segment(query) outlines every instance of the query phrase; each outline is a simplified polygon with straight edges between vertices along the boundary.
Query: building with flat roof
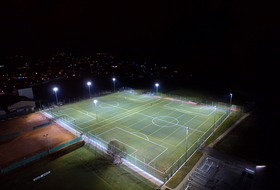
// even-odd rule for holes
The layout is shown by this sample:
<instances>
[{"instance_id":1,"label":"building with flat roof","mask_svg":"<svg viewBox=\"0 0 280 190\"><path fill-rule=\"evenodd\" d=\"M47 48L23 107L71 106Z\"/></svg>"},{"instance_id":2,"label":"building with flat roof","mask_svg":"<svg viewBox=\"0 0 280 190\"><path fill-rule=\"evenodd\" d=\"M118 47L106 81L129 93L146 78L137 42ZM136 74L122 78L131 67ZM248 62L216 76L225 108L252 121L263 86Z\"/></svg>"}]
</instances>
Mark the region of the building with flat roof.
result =
<instances>
[{"instance_id":1,"label":"building with flat roof","mask_svg":"<svg viewBox=\"0 0 280 190\"><path fill-rule=\"evenodd\" d=\"M15 89L14 92L9 94L3 93L0 96L0 115L7 115L12 113L16 113L24 111L30 112L33 111L36 106L35 104L34 97L33 93L32 88L25 88L21 89Z\"/></svg>"}]
</instances>

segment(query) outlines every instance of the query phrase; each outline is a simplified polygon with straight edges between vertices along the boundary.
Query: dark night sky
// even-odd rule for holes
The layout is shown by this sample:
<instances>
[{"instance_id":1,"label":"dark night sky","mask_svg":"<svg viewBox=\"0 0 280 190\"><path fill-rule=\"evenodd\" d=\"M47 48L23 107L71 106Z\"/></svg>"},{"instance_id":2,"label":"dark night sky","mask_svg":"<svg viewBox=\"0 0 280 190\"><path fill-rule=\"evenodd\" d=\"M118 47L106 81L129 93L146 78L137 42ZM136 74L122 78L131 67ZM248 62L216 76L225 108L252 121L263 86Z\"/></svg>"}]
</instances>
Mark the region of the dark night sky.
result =
<instances>
[{"instance_id":1,"label":"dark night sky","mask_svg":"<svg viewBox=\"0 0 280 190\"><path fill-rule=\"evenodd\" d=\"M275 1L225 1L221 0L213 1L206 0L200 1L167 0L135 1L126 1L60 0L45 0L41 1L29 0L10 0L1 5L1 55L8 55L20 54L32 57L38 57L50 54L57 51L95 52L99 51L106 52L110 51L115 52L127 51L132 52L142 58L166 63L171 65L178 64L187 71L194 70L201 73L231 73L233 76L246 73L252 76L268 75L279 59L279 43L280 39L279 32L279 2Z\"/></svg>"}]
</instances>

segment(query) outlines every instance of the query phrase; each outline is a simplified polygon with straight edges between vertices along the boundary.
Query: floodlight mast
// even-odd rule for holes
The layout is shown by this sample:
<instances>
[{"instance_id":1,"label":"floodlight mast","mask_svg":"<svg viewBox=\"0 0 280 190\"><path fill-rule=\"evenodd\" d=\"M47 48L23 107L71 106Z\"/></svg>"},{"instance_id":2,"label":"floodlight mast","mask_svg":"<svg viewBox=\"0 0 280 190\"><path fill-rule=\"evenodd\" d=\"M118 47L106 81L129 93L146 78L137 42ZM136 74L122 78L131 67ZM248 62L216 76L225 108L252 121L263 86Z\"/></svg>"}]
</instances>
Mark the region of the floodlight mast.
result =
<instances>
[{"instance_id":1,"label":"floodlight mast","mask_svg":"<svg viewBox=\"0 0 280 190\"><path fill-rule=\"evenodd\" d=\"M233 94L231 92L230 95L230 109L231 111L232 103L232 98Z\"/></svg>"},{"instance_id":2,"label":"floodlight mast","mask_svg":"<svg viewBox=\"0 0 280 190\"><path fill-rule=\"evenodd\" d=\"M54 88L53 89L55 93L56 99L56 104L58 105L57 90L59 89L56 87Z\"/></svg>"},{"instance_id":3,"label":"floodlight mast","mask_svg":"<svg viewBox=\"0 0 280 190\"><path fill-rule=\"evenodd\" d=\"M215 106L214 119L214 131L216 128L216 106Z\"/></svg>"},{"instance_id":4,"label":"floodlight mast","mask_svg":"<svg viewBox=\"0 0 280 190\"><path fill-rule=\"evenodd\" d=\"M188 149L188 132L189 128L188 127L184 128L186 129L186 161L188 157L187 153Z\"/></svg>"},{"instance_id":5,"label":"floodlight mast","mask_svg":"<svg viewBox=\"0 0 280 190\"><path fill-rule=\"evenodd\" d=\"M87 82L87 84L89 88L89 99L91 96L90 90L91 82Z\"/></svg>"},{"instance_id":6,"label":"floodlight mast","mask_svg":"<svg viewBox=\"0 0 280 190\"><path fill-rule=\"evenodd\" d=\"M93 101L95 105L96 117L96 122L98 123L97 110L97 106L96 105L98 101L96 100Z\"/></svg>"},{"instance_id":7,"label":"floodlight mast","mask_svg":"<svg viewBox=\"0 0 280 190\"><path fill-rule=\"evenodd\" d=\"M159 84L157 83L155 84L156 88L156 93L158 96L158 88Z\"/></svg>"},{"instance_id":8,"label":"floodlight mast","mask_svg":"<svg viewBox=\"0 0 280 190\"><path fill-rule=\"evenodd\" d=\"M112 81L113 79L114 89L114 93L115 91L115 80L117 79L113 78Z\"/></svg>"}]
</instances>

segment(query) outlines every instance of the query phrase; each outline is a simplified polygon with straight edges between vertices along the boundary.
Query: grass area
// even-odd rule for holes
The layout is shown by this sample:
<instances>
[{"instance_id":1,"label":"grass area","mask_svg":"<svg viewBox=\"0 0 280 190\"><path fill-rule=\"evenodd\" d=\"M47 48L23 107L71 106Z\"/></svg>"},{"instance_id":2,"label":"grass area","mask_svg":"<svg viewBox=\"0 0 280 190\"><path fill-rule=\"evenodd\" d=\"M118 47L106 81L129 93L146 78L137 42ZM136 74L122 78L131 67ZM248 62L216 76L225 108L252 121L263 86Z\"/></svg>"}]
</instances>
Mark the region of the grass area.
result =
<instances>
[{"instance_id":1,"label":"grass area","mask_svg":"<svg viewBox=\"0 0 280 190\"><path fill-rule=\"evenodd\" d=\"M0 190L21 189L38 189L43 190L51 189L55 190L64 189L96 189L109 190L122 189L144 190L155 189L155 187L146 180L141 177L135 175L131 175L132 172L124 168L114 165L112 162L101 155L94 152L93 150L84 146L60 157L54 156L49 156L37 162L27 166L12 173L0 177ZM50 171L49 174L35 181L32 180L48 171Z\"/></svg>"},{"instance_id":2,"label":"grass area","mask_svg":"<svg viewBox=\"0 0 280 190\"><path fill-rule=\"evenodd\" d=\"M99 143L105 147L112 141L116 142L120 145L120 149L125 150L124 156L127 160L150 173L163 181L167 176L179 167L182 162L186 159L186 155L191 155L204 140L211 134L214 129L214 122L218 123L222 122L228 113L228 109L224 109L223 105L209 106L202 106L195 102L190 102L187 98L179 99L170 98L163 94L159 96L145 94L140 94L131 92L120 92L96 98L99 102L95 103L91 99L63 106L50 110L47 112L56 118L61 120Z\"/></svg>"},{"instance_id":3,"label":"grass area","mask_svg":"<svg viewBox=\"0 0 280 190\"><path fill-rule=\"evenodd\" d=\"M205 145L209 145L211 143L221 135L231 126L243 116L243 114L241 113L235 113L233 112L215 131L205 142Z\"/></svg>"},{"instance_id":4,"label":"grass area","mask_svg":"<svg viewBox=\"0 0 280 190\"><path fill-rule=\"evenodd\" d=\"M171 188L176 188L189 173L193 168L195 165L199 160L202 157L203 153L199 151L196 151L192 156L187 162L187 163L183 165L180 169L171 179L166 185Z\"/></svg>"}]
</instances>

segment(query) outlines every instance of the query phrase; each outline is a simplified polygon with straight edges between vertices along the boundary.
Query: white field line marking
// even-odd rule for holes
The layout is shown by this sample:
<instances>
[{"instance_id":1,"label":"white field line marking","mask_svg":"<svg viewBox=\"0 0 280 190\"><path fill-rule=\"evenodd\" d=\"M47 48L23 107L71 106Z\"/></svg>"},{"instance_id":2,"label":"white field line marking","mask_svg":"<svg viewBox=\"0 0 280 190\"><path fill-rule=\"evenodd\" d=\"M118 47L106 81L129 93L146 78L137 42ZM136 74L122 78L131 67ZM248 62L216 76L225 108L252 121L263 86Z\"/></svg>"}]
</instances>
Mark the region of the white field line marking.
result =
<instances>
[{"instance_id":1,"label":"white field line marking","mask_svg":"<svg viewBox=\"0 0 280 190\"><path fill-rule=\"evenodd\" d=\"M104 125L105 126L120 120L128 117L136 113L138 112L134 112L133 112L134 111L132 110L138 109L142 107L143 107L147 106L149 107L147 107L141 110L142 111L150 108L151 106L148 106L148 105L150 104L145 104L143 105L138 107L130 110L123 108L120 109L127 110L124 112L119 114L107 119L103 120L100 122L98 123L102 123L106 121L111 120L114 118L124 115L125 115L125 116L118 119L112 121ZM127 113L128 112L132 112L134 113L131 113L131 114L126 115ZM159 104L162 102L157 102L159 103L155 103L154 105ZM117 107L119 108L121 107Z\"/></svg>"},{"instance_id":2,"label":"white field line marking","mask_svg":"<svg viewBox=\"0 0 280 190\"><path fill-rule=\"evenodd\" d=\"M140 102L138 101L145 102L152 100L154 99L146 96L142 96L133 94L125 93L126 94L121 94L117 96L128 98L126 99L134 100ZM137 99L132 97L134 96L138 96Z\"/></svg>"},{"instance_id":3,"label":"white field line marking","mask_svg":"<svg viewBox=\"0 0 280 190\"><path fill-rule=\"evenodd\" d=\"M172 108L175 109L176 109L176 111L183 113L189 113L195 115L208 116L210 115L208 114L209 115L198 113L199 112L194 112L180 109L176 108Z\"/></svg>"},{"instance_id":4,"label":"white field line marking","mask_svg":"<svg viewBox=\"0 0 280 190\"><path fill-rule=\"evenodd\" d=\"M112 106L112 108L118 108L119 109L127 110L128 109L122 108L122 107L119 107L119 102L117 102L118 104L116 107L115 105L109 104L105 102L99 101L99 104L106 104L106 105ZM104 107L98 106L102 108L104 108ZM110 108L111 108L111 107Z\"/></svg>"},{"instance_id":5,"label":"white field line marking","mask_svg":"<svg viewBox=\"0 0 280 190\"><path fill-rule=\"evenodd\" d=\"M133 147L117 139L113 138L112 140L114 140L119 142L127 146L127 147L131 147L129 148L134 149L134 150L135 151L130 154L128 155L132 155L138 151L138 149L136 149ZM109 142L110 141L106 142L109 143Z\"/></svg>"},{"instance_id":6,"label":"white field line marking","mask_svg":"<svg viewBox=\"0 0 280 190\"><path fill-rule=\"evenodd\" d=\"M177 108L169 106L167 105L170 104L174 104L174 102L170 102L170 103L164 105L164 107L171 108L169 109L174 109L179 112L184 113L188 113L196 115L209 116L212 112L209 114L202 114L195 111L191 111ZM188 109L197 109L201 110L202 108L203 107L197 108L189 108L191 107L187 108Z\"/></svg>"},{"instance_id":7,"label":"white field line marking","mask_svg":"<svg viewBox=\"0 0 280 190\"><path fill-rule=\"evenodd\" d=\"M185 103L181 103L179 106L190 109L196 109L194 110L198 109L199 110L203 108L201 106L197 106L193 105L192 106L188 105Z\"/></svg>"},{"instance_id":8,"label":"white field line marking","mask_svg":"<svg viewBox=\"0 0 280 190\"><path fill-rule=\"evenodd\" d=\"M148 141L150 142L165 149L164 151L163 151L159 154L152 160L147 164L149 165L154 161L165 152L169 149L168 148L159 144L152 141ZM122 130L133 135L134 135L134 134L123 129L116 127L117 128L120 130ZM143 138L136 135L138 137L142 139L147 140Z\"/></svg>"},{"instance_id":9,"label":"white field line marking","mask_svg":"<svg viewBox=\"0 0 280 190\"><path fill-rule=\"evenodd\" d=\"M65 109L60 110L57 112L64 112L70 109L73 109L71 108L67 108Z\"/></svg>"},{"instance_id":10,"label":"white field line marking","mask_svg":"<svg viewBox=\"0 0 280 190\"><path fill-rule=\"evenodd\" d=\"M76 119L72 117L66 114L65 113L65 117L71 118L72 120L71 121L75 120Z\"/></svg>"},{"instance_id":11,"label":"white field line marking","mask_svg":"<svg viewBox=\"0 0 280 190\"><path fill-rule=\"evenodd\" d=\"M135 165L125 159L123 159L123 163L131 169L138 173L142 176L149 180L150 181L154 182L152 183L157 183L158 186L162 185L165 182L163 182L157 178L153 176L149 173L141 169ZM104 150L107 148L97 142L93 141L93 140L88 138L89 143L95 146L101 150L106 153ZM158 171L161 173L164 173L160 171Z\"/></svg>"},{"instance_id":12,"label":"white field line marking","mask_svg":"<svg viewBox=\"0 0 280 190\"><path fill-rule=\"evenodd\" d=\"M163 153L167 151L167 149L164 150L164 151L159 154L147 164L149 165L154 161L160 156L163 154L165 154Z\"/></svg>"},{"instance_id":13,"label":"white field line marking","mask_svg":"<svg viewBox=\"0 0 280 190\"><path fill-rule=\"evenodd\" d=\"M147 141L150 141L148 137L148 136L143 133L137 132L130 132L136 136L141 137L136 134L139 134L145 136Z\"/></svg>"},{"instance_id":14,"label":"white field line marking","mask_svg":"<svg viewBox=\"0 0 280 190\"><path fill-rule=\"evenodd\" d=\"M64 110L73 110L87 116L88 117L94 118L95 120L95 117L89 115L88 112L89 111L81 111L74 108L68 108L63 110L57 111L59 112L67 112ZM66 115L70 117L72 116L67 115L69 114L63 113Z\"/></svg>"},{"instance_id":15,"label":"white field line marking","mask_svg":"<svg viewBox=\"0 0 280 190\"><path fill-rule=\"evenodd\" d=\"M137 136L137 137L142 139L146 141L148 140L144 138L137 135L135 135L131 132L129 132L125 130L118 127L116 127L111 129L110 129L98 135L98 136L106 133L110 132L111 130L118 129L132 135ZM161 155L168 150L168 148L157 143L152 141L147 141L150 143L154 144L154 145L162 147L164 150L165 151L163 151L150 162L150 163L160 156ZM105 142L107 141L101 140Z\"/></svg>"},{"instance_id":16,"label":"white field line marking","mask_svg":"<svg viewBox=\"0 0 280 190\"><path fill-rule=\"evenodd\" d=\"M116 127L109 129L101 133L100 133L97 135L95 136L99 136L111 131L115 129ZM94 131L93 129L92 131Z\"/></svg>"},{"instance_id":17,"label":"white field line marking","mask_svg":"<svg viewBox=\"0 0 280 190\"><path fill-rule=\"evenodd\" d=\"M87 114L83 113L83 111L78 110L74 108L69 108L81 113L82 114L88 116L86 117L90 117L96 119L95 117L88 115L88 113L89 112L85 111Z\"/></svg>"},{"instance_id":18,"label":"white field line marking","mask_svg":"<svg viewBox=\"0 0 280 190\"><path fill-rule=\"evenodd\" d=\"M148 115L147 115L137 112L135 113L151 118L155 119L156 118ZM199 130L188 127L189 129L199 132L204 133L204 132ZM177 126L185 128L187 127L179 124L176 124L178 125L174 125ZM159 120L169 123L174 124L172 122L164 121L166 120L159 119Z\"/></svg>"},{"instance_id":19,"label":"white field line marking","mask_svg":"<svg viewBox=\"0 0 280 190\"><path fill-rule=\"evenodd\" d=\"M93 119L89 120L88 120L84 122L76 124L75 126L79 128L80 129L84 129L90 127L90 125L88 126L82 127L78 126L95 120L96 118L87 114L86 114L82 111L80 111L74 108L69 108L66 110L73 110L82 114ZM71 117L74 121L76 119L66 114L64 115L67 115L67 117ZM85 112L87 112L86 110Z\"/></svg>"},{"instance_id":20,"label":"white field line marking","mask_svg":"<svg viewBox=\"0 0 280 190\"><path fill-rule=\"evenodd\" d=\"M88 126L83 127L79 127L79 125L83 125L83 124L96 120L94 119L90 120L87 121L83 122L82 122L78 124L76 124L77 127L81 129L84 129L90 127L90 125Z\"/></svg>"},{"instance_id":21,"label":"white field line marking","mask_svg":"<svg viewBox=\"0 0 280 190\"><path fill-rule=\"evenodd\" d=\"M168 148L159 144L152 141L147 141L161 147L167 150ZM117 127L116 128L118 129L126 132L135 136L134 134L121 128ZM147 140L145 138L137 136L138 137L144 140Z\"/></svg>"}]
</instances>

